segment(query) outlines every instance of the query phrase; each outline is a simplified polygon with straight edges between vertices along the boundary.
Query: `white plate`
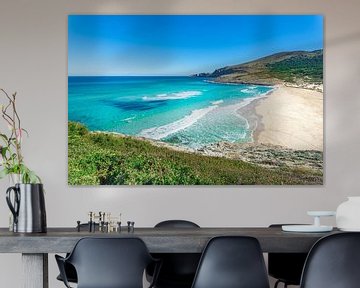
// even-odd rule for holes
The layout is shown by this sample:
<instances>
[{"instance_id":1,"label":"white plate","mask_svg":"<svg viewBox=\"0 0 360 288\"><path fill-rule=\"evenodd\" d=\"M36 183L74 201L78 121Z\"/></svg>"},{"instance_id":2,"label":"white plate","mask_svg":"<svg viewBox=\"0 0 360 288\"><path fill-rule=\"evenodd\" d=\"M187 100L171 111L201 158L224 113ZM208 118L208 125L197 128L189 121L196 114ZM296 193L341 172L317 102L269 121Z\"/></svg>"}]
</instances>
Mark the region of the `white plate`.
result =
<instances>
[{"instance_id":1,"label":"white plate","mask_svg":"<svg viewBox=\"0 0 360 288\"><path fill-rule=\"evenodd\" d=\"M360 228L339 228L339 230L346 232L360 232Z\"/></svg>"},{"instance_id":2,"label":"white plate","mask_svg":"<svg viewBox=\"0 0 360 288\"><path fill-rule=\"evenodd\" d=\"M332 231L333 227L332 226L328 226L320 225L322 226L308 225L283 225L282 228L283 231L290 232L328 232Z\"/></svg>"}]
</instances>

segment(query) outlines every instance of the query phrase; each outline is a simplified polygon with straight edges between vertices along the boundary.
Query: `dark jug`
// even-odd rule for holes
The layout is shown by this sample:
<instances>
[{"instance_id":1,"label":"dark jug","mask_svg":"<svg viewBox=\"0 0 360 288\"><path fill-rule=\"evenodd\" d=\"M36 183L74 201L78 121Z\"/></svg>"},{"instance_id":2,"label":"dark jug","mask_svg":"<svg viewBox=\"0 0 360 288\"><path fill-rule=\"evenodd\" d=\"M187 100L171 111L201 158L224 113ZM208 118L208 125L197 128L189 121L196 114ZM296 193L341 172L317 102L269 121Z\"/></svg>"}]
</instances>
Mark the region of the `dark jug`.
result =
<instances>
[{"instance_id":1,"label":"dark jug","mask_svg":"<svg viewBox=\"0 0 360 288\"><path fill-rule=\"evenodd\" d=\"M13 232L30 233L42 233L47 232L45 203L44 193L42 184L15 184L15 186L8 188L6 192L6 200L9 207L13 215ZM11 200L11 196L12 192L14 193L13 197L13 203Z\"/></svg>"}]
</instances>

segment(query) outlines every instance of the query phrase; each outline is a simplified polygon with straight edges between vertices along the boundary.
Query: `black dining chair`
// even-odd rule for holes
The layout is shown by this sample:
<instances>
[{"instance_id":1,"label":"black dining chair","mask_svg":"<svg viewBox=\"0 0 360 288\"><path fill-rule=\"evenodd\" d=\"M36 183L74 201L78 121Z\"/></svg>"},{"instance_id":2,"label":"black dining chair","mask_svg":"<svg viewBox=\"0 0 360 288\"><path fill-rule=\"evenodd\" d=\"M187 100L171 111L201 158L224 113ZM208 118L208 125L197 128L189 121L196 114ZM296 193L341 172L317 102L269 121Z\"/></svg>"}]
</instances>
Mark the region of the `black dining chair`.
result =
<instances>
[{"instance_id":1,"label":"black dining chair","mask_svg":"<svg viewBox=\"0 0 360 288\"><path fill-rule=\"evenodd\" d=\"M268 275L278 280L274 283L274 288L277 288L280 283L283 283L284 287L285 288L289 285L300 285L300 283L302 272L307 255L307 253L268 253ZM282 225L289 225L287 224L273 224L268 227L271 228L281 228Z\"/></svg>"},{"instance_id":2,"label":"black dining chair","mask_svg":"<svg viewBox=\"0 0 360 288\"><path fill-rule=\"evenodd\" d=\"M257 239L252 237L244 236L221 236L210 239L202 255L195 277L192 288L269 288L267 273L261 248Z\"/></svg>"},{"instance_id":3,"label":"black dining chair","mask_svg":"<svg viewBox=\"0 0 360 288\"><path fill-rule=\"evenodd\" d=\"M144 242L138 238L103 238L83 238L78 241L73 250L68 257L64 258L58 255L55 256L60 272L61 276L66 287L70 287L65 270L65 263L69 263L74 266L77 274L77 288L92 288L96 287L107 288L143 288L143 275L146 268L149 264L156 262L159 264L155 266L154 281L156 281L156 276L160 267L160 262L152 258ZM153 283L149 286L153 288Z\"/></svg>"},{"instance_id":4,"label":"black dining chair","mask_svg":"<svg viewBox=\"0 0 360 288\"><path fill-rule=\"evenodd\" d=\"M67 281L73 283L77 283L77 274L75 269L74 266L69 263L65 262L64 265L65 274L67 278ZM80 229L89 229L89 224L87 223L84 223L80 224ZM61 274L60 274L55 278L58 280L63 282L63 280ZM95 223L95 229L99 229L99 224L97 223ZM69 255L69 253L67 253L66 256L67 258Z\"/></svg>"},{"instance_id":5,"label":"black dining chair","mask_svg":"<svg viewBox=\"0 0 360 288\"><path fill-rule=\"evenodd\" d=\"M71 264L67 262L64 262L63 267L64 265L64 273L66 276L67 282L73 283L77 283L77 274L74 266ZM63 278L61 274L60 274L55 278L58 280L64 282ZM67 258L69 254L67 254L66 256Z\"/></svg>"},{"instance_id":6,"label":"black dining chair","mask_svg":"<svg viewBox=\"0 0 360 288\"><path fill-rule=\"evenodd\" d=\"M200 253L156 253L158 254L151 254L158 259L161 259L162 263L162 266L155 284L155 288L190 288L192 284L196 271L201 255ZM167 220L159 223L155 225L155 228L161 229L168 228L172 229L181 228L192 228L196 229L201 227L198 225L190 221L184 220ZM151 265L147 270L147 278L148 280L152 279L153 275L153 268Z\"/></svg>"},{"instance_id":7,"label":"black dining chair","mask_svg":"<svg viewBox=\"0 0 360 288\"><path fill-rule=\"evenodd\" d=\"M356 288L360 287L360 232L348 232L329 235L322 238L316 242L310 251L306 261L301 281L300 288Z\"/></svg>"}]
</instances>

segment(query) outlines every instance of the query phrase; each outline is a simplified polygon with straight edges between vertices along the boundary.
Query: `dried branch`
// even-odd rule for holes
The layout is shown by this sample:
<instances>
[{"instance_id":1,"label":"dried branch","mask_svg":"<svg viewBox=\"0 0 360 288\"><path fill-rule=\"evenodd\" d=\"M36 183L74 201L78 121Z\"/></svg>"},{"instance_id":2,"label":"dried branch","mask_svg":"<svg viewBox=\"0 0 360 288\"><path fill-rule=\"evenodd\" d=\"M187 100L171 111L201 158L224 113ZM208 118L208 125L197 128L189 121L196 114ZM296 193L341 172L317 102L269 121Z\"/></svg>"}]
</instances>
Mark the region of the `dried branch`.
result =
<instances>
[{"instance_id":1,"label":"dried branch","mask_svg":"<svg viewBox=\"0 0 360 288\"><path fill-rule=\"evenodd\" d=\"M40 178L23 163L23 158L21 150L22 136L24 131L28 135L27 131L21 127L21 121L20 117L16 108L16 99L17 93L14 93L10 96L5 90L0 88L0 92L5 95L7 101L6 105L1 105L1 111L2 117L9 126L10 135L6 137L6 133L0 133L0 140L6 145L0 145L0 148L2 160L0 167L2 166L4 169L0 171L0 178L4 177L8 174L14 173L15 174L20 174L22 179L23 183L37 183L41 182Z\"/></svg>"}]
</instances>

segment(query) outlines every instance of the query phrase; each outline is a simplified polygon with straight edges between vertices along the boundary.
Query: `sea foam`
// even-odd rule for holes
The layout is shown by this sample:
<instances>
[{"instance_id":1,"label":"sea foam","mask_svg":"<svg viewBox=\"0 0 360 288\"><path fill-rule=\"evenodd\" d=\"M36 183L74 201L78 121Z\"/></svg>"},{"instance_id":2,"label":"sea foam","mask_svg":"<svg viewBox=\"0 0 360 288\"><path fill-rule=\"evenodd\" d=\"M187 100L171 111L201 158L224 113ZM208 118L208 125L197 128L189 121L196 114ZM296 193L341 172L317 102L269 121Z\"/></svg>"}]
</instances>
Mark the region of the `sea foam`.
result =
<instances>
[{"instance_id":1,"label":"sea foam","mask_svg":"<svg viewBox=\"0 0 360 288\"><path fill-rule=\"evenodd\" d=\"M168 124L161 126L142 130L139 134L140 136L152 139L159 140L179 131L183 130L191 126L208 113L218 107L217 105L214 105L201 109L194 110L188 115L178 120Z\"/></svg>"},{"instance_id":2,"label":"sea foam","mask_svg":"<svg viewBox=\"0 0 360 288\"><path fill-rule=\"evenodd\" d=\"M240 90L242 93L252 94L255 93L254 89L256 88L249 88L251 87Z\"/></svg>"},{"instance_id":3,"label":"sea foam","mask_svg":"<svg viewBox=\"0 0 360 288\"><path fill-rule=\"evenodd\" d=\"M122 120L122 121L130 123L128 122L130 122L137 117L135 116L131 116L133 117L129 117Z\"/></svg>"},{"instance_id":4,"label":"sea foam","mask_svg":"<svg viewBox=\"0 0 360 288\"><path fill-rule=\"evenodd\" d=\"M217 108L222 108L223 112L227 111L227 113L234 113L238 117L242 118L246 122L246 126L249 127L247 120L236 112L238 110L248 105L253 101L260 98L267 97L264 95L260 95L256 97L243 98L243 100L235 104L229 105L223 107L219 107L219 104L223 103L223 100L220 100L211 102L212 105L202 109L193 110L190 114L178 120L162 126L145 129L141 131L138 135L147 138L158 140L168 137L170 135L185 129L191 126L197 122L205 116L210 112Z\"/></svg>"},{"instance_id":5,"label":"sea foam","mask_svg":"<svg viewBox=\"0 0 360 288\"><path fill-rule=\"evenodd\" d=\"M145 96L141 98L145 101L156 101L169 100L186 99L197 96L202 95L202 93L203 92L194 90L195 91L186 91L171 93L166 93L158 94L155 96Z\"/></svg>"},{"instance_id":6,"label":"sea foam","mask_svg":"<svg viewBox=\"0 0 360 288\"><path fill-rule=\"evenodd\" d=\"M224 102L223 100L217 100L219 101L215 101L211 102L212 105L216 105L220 104Z\"/></svg>"}]
</instances>

